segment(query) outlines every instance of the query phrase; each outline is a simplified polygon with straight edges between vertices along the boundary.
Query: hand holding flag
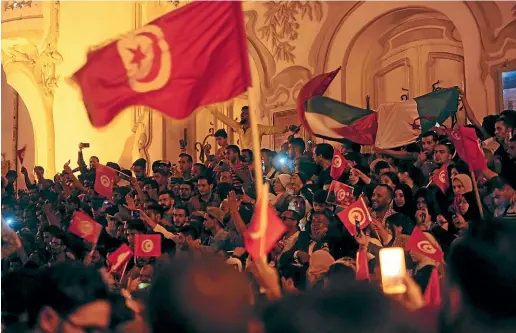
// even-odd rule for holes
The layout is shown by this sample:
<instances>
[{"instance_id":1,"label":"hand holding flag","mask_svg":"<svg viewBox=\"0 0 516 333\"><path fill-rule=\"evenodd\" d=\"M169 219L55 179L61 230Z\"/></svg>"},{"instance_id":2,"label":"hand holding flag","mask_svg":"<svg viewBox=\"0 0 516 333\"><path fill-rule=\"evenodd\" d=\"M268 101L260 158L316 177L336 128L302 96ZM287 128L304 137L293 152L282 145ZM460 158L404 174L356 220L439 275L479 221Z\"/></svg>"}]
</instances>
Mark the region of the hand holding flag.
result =
<instances>
[{"instance_id":1,"label":"hand holding flag","mask_svg":"<svg viewBox=\"0 0 516 333\"><path fill-rule=\"evenodd\" d=\"M363 229L369 225L372 221L371 217L368 210L362 197L360 197L357 201L350 205L343 211L339 212L337 215L351 235L353 236L357 235L356 224L360 222L360 229L364 230Z\"/></svg>"}]
</instances>

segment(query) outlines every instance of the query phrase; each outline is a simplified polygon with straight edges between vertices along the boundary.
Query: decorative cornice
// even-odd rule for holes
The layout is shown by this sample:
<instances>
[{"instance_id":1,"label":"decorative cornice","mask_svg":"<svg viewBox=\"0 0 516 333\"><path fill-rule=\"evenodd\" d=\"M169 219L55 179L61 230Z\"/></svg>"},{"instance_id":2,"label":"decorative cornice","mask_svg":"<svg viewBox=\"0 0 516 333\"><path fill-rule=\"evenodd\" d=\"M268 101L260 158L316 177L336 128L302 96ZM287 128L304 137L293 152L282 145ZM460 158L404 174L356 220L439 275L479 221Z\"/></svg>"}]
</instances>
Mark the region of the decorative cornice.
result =
<instances>
[{"instance_id":1,"label":"decorative cornice","mask_svg":"<svg viewBox=\"0 0 516 333\"><path fill-rule=\"evenodd\" d=\"M56 66L62 63L63 59L62 55L58 52L57 47L59 34L60 1L53 1L50 5L50 27L40 49L35 45L31 43L23 45L17 44L13 45L7 49L2 51L2 63L5 65L14 62L18 62L23 63L30 68L37 82L41 87L46 98L52 98L56 88L59 77L57 73Z\"/></svg>"}]
</instances>

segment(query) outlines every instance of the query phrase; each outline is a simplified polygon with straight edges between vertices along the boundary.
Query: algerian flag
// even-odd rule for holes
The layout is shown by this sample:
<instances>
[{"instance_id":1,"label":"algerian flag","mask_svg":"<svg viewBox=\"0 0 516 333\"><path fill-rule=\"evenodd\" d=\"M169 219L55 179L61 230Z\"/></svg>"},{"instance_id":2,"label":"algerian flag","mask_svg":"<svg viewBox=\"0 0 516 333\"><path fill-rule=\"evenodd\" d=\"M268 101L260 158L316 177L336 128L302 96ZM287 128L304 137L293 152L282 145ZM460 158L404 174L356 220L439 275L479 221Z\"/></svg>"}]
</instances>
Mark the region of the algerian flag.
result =
<instances>
[{"instance_id":1,"label":"algerian flag","mask_svg":"<svg viewBox=\"0 0 516 333\"><path fill-rule=\"evenodd\" d=\"M377 111L378 115L378 129L376 135L375 147L383 149L388 149L407 145L416 141L421 132L419 124L414 124L414 119L418 118L417 103L413 100L394 103L386 103L379 106Z\"/></svg>"},{"instance_id":2,"label":"algerian flag","mask_svg":"<svg viewBox=\"0 0 516 333\"><path fill-rule=\"evenodd\" d=\"M417 110L421 124L421 128L422 134L434 127L436 123L443 124L446 119L456 112L459 104L458 97L459 99L459 89L456 85L455 87L440 89L414 99L417 104Z\"/></svg>"}]
</instances>

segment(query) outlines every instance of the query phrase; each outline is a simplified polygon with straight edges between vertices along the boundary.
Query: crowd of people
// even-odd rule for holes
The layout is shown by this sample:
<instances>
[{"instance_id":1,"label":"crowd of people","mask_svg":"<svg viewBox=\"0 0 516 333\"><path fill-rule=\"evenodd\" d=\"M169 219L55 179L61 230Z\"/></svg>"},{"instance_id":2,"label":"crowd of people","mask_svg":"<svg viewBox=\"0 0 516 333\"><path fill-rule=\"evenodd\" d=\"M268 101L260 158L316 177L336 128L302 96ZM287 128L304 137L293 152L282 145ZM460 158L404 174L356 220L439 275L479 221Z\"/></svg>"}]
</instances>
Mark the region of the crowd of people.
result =
<instances>
[{"instance_id":1,"label":"crowd of people","mask_svg":"<svg viewBox=\"0 0 516 333\"><path fill-rule=\"evenodd\" d=\"M7 332L338 332L516 332L516 111L507 110L479 122L463 95L466 115L478 136L489 167L475 174L461 158L441 127L421 134L417 143L392 149L374 149L366 154L360 145L347 141L312 144L292 135L279 151L261 150L263 179L255 179L256 152L252 151L248 108L243 108L240 123L215 114L240 136L240 146L229 144L227 132L221 128L214 133L218 148L212 153L206 149L206 162L202 164L184 151L176 162L136 160L128 170L92 155L87 166L83 155L87 148L79 144L77 170L68 163L50 180L41 166L34 167L34 183L25 168L21 169L28 190L15 191L16 172L10 171L2 180L2 328ZM252 260L246 249L246 228L253 220L260 195L255 188L256 181L269 183L268 201L286 230L268 253L265 268ZM404 247L407 275L402 278L407 292L394 296L382 294L379 252L388 247ZM370 224L351 233L340 218L348 205L359 200L369 209ZM436 250L445 253L441 261L406 248L414 229L419 229ZM101 165L116 170L112 197L105 197L95 191ZM81 213L100 227L97 238L79 237L74 222ZM334 182L352 187L352 198L346 205L335 201ZM336 150L346 159L347 167L336 180L331 171ZM260 136L288 132L296 129L260 126ZM439 294L429 303L427 296L433 278L438 278ZM365 267L359 263L357 253L366 253ZM438 171L445 170L446 179L434 180Z\"/></svg>"}]
</instances>

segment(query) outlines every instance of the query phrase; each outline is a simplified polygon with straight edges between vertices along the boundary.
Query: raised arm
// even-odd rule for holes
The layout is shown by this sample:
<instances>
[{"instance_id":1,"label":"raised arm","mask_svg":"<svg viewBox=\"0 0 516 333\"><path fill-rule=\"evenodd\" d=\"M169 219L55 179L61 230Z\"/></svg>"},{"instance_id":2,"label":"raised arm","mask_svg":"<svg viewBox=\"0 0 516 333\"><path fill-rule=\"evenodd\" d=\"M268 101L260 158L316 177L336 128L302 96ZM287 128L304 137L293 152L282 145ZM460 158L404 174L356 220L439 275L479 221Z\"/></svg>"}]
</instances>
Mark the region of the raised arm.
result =
<instances>
[{"instance_id":1,"label":"raised arm","mask_svg":"<svg viewBox=\"0 0 516 333\"><path fill-rule=\"evenodd\" d=\"M212 107L207 107L207 108L215 117L217 119L222 122L236 132L238 131L240 124L236 121L228 117L216 109Z\"/></svg>"}]
</instances>

